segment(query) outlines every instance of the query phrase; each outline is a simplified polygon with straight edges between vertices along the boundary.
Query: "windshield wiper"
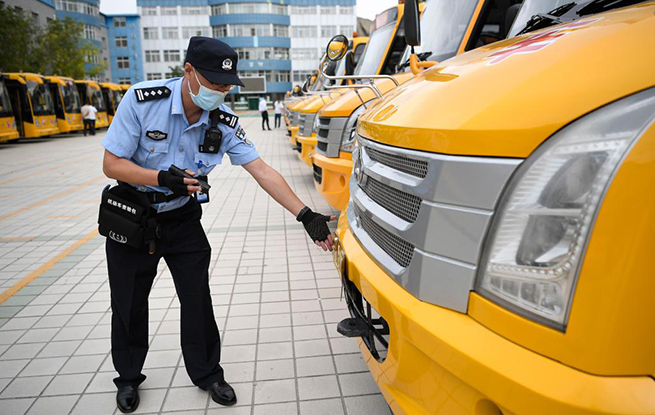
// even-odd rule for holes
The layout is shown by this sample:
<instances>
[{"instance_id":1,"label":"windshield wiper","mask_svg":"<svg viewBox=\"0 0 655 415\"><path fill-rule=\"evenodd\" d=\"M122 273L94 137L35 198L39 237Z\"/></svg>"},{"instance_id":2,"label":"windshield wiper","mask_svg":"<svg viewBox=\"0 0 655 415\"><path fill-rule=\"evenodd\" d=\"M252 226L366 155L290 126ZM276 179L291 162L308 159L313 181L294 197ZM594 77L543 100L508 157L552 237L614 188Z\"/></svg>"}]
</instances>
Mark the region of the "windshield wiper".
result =
<instances>
[{"instance_id":1,"label":"windshield wiper","mask_svg":"<svg viewBox=\"0 0 655 415\"><path fill-rule=\"evenodd\" d=\"M593 0L576 12L580 16L588 15L597 13L620 7L627 6L638 3L642 2L644 0Z\"/></svg>"},{"instance_id":2,"label":"windshield wiper","mask_svg":"<svg viewBox=\"0 0 655 415\"><path fill-rule=\"evenodd\" d=\"M547 13L539 13L532 16L528 21L523 29L516 34L519 35L532 31L559 24L564 22L559 17L565 14L578 4L575 2L570 2L556 8Z\"/></svg>"}]
</instances>

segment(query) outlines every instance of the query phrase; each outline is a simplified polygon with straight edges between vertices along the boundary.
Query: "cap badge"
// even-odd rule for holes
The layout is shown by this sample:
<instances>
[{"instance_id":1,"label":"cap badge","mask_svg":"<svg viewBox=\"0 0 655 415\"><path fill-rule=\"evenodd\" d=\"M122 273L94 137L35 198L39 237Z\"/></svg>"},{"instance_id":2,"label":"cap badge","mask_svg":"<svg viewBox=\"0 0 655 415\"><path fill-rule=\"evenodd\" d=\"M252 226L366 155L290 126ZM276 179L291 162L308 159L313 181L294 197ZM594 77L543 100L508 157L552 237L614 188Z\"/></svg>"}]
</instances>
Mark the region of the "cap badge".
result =
<instances>
[{"instance_id":1,"label":"cap badge","mask_svg":"<svg viewBox=\"0 0 655 415\"><path fill-rule=\"evenodd\" d=\"M227 71L232 70L233 63L231 59L227 58L229 59L225 59L222 64L222 69Z\"/></svg>"}]
</instances>

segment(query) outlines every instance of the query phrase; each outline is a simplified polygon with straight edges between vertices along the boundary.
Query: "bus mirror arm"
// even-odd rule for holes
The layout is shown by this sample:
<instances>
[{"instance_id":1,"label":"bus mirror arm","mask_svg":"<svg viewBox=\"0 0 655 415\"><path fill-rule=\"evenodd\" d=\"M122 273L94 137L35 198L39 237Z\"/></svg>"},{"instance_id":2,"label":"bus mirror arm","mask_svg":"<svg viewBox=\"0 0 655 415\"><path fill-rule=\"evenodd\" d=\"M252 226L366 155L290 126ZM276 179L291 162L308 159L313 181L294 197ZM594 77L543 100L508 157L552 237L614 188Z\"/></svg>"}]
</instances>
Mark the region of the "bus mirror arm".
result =
<instances>
[{"instance_id":1,"label":"bus mirror arm","mask_svg":"<svg viewBox=\"0 0 655 415\"><path fill-rule=\"evenodd\" d=\"M414 52L412 46L412 52L410 55L410 67L413 74L416 75L423 70L431 67L437 64L437 62L431 61L419 61L417 56Z\"/></svg>"}]
</instances>

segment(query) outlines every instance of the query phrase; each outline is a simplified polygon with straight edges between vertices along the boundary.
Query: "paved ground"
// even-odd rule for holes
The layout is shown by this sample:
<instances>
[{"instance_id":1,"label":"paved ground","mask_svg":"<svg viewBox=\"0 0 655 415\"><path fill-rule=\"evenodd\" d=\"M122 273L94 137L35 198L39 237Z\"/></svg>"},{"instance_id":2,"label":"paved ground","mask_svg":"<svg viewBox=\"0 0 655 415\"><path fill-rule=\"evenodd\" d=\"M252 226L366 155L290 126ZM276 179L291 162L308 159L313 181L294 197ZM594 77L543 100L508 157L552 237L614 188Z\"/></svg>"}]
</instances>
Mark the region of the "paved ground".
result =
<instances>
[{"instance_id":1,"label":"paved ground","mask_svg":"<svg viewBox=\"0 0 655 415\"><path fill-rule=\"evenodd\" d=\"M210 281L216 316L223 336L223 363L227 378L238 392L238 406L224 409L209 399L208 394L191 385L184 368L179 345L179 308L170 274L162 261L150 298L151 345L144 371L148 378L141 388L141 403L138 413L272 415L386 415L390 413L359 354L356 341L338 336L335 324L347 315L330 255L313 246L296 220L269 198L243 169L231 166L227 164L211 172L212 202L204 207L203 223L213 248ZM103 131L94 137L70 136L0 146L0 302L0 413L4 415L25 414L84 414L101 415L115 413L113 370L110 355L110 307L103 238L96 234L97 207L102 187L112 182L103 176L101 169ZM272 132L259 132L258 118L242 118L242 124L266 161L280 171L305 203L326 213L331 210L314 189L310 169L291 151L282 129Z\"/></svg>"}]
</instances>

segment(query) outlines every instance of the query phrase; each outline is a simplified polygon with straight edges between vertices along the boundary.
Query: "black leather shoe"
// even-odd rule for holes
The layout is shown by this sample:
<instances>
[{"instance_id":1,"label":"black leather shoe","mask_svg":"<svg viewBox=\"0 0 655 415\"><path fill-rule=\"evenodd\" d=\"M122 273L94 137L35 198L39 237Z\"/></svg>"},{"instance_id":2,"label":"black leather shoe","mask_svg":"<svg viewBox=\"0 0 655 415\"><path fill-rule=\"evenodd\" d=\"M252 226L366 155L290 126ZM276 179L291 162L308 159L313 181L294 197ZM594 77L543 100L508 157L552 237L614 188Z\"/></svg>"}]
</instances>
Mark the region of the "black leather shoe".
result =
<instances>
[{"instance_id":1,"label":"black leather shoe","mask_svg":"<svg viewBox=\"0 0 655 415\"><path fill-rule=\"evenodd\" d=\"M119 388L117 392L116 399L118 409L123 413L131 413L135 411L138 407L140 401L137 387L129 385Z\"/></svg>"},{"instance_id":2,"label":"black leather shoe","mask_svg":"<svg viewBox=\"0 0 655 415\"><path fill-rule=\"evenodd\" d=\"M234 390L227 382L223 381L224 382L215 382L207 387L201 387L202 390L208 390L211 396L213 401L221 405L227 406L231 406L237 403L237 398Z\"/></svg>"}]
</instances>

